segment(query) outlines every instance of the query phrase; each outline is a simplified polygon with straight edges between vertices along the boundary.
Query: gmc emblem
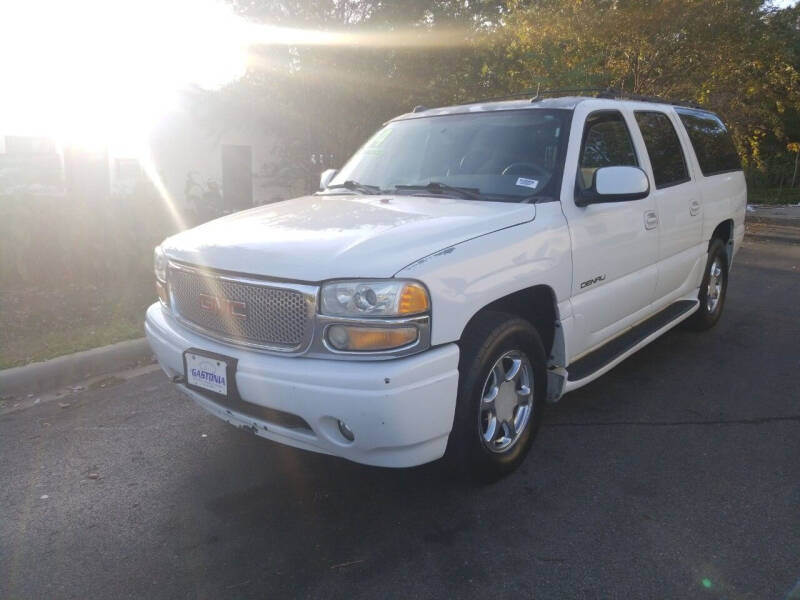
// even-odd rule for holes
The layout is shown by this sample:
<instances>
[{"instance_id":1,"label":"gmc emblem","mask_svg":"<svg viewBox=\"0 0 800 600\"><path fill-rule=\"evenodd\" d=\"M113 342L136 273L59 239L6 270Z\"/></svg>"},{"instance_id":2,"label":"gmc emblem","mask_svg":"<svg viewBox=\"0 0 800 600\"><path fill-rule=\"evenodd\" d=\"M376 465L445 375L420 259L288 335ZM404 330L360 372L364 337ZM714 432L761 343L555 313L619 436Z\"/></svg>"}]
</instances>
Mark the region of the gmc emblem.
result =
<instances>
[{"instance_id":1,"label":"gmc emblem","mask_svg":"<svg viewBox=\"0 0 800 600\"><path fill-rule=\"evenodd\" d=\"M222 316L229 316L241 319L247 318L247 306L245 302L216 297L206 294L201 293L199 296L199 305L201 309Z\"/></svg>"}]
</instances>

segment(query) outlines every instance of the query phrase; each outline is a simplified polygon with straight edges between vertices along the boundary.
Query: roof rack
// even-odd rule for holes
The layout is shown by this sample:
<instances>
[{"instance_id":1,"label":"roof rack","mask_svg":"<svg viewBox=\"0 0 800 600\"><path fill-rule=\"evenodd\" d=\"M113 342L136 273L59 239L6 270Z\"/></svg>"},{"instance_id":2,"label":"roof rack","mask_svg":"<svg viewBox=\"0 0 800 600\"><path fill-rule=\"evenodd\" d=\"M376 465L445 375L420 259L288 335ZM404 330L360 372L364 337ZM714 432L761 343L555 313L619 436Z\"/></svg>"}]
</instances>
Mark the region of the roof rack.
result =
<instances>
[{"instance_id":1,"label":"roof rack","mask_svg":"<svg viewBox=\"0 0 800 600\"><path fill-rule=\"evenodd\" d=\"M531 102L537 102L548 96L570 95L575 96L590 96L598 98L660 103L702 109L702 106L695 102L689 101L668 99L655 96L649 96L627 93L624 89L607 87L583 88L557 88L541 90L539 85L535 90L531 89L505 95L474 100L463 104L473 104L529 97Z\"/></svg>"},{"instance_id":2,"label":"roof rack","mask_svg":"<svg viewBox=\"0 0 800 600\"><path fill-rule=\"evenodd\" d=\"M503 100L518 98L530 98L532 102L541 99L541 96L566 95L588 95L592 94L596 95L608 91L608 88L565 88L541 90L539 85L536 89L529 89L518 92L493 97L481 98L461 104L473 104Z\"/></svg>"},{"instance_id":3,"label":"roof rack","mask_svg":"<svg viewBox=\"0 0 800 600\"><path fill-rule=\"evenodd\" d=\"M645 102L659 103L698 109L704 108L699 103L691 101L671 99L661 97L627 93L623 89L608 88L596 96L600 98L620 99Z\"/></svg>"}]
</instances>

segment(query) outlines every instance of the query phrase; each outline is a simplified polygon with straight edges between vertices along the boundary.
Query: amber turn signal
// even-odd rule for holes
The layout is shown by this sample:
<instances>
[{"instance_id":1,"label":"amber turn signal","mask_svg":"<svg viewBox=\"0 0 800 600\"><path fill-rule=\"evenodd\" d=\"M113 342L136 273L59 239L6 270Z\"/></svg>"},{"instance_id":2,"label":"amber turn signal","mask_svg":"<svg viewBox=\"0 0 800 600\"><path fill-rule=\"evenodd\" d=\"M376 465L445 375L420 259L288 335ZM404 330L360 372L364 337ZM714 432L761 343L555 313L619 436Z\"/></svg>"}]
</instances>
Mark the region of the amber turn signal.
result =
<instances>
[{"instance_id":1,"label":"amber turn signal","mask_svg":"<svg viewBox=\"0 0 800 600\"><path fill-rule=\"evenodd\" d=\"M418 335L416 327L399 327L389 328L339 325L332 325L327 332L328 342L336 349L342 351L377 351L388 350L403 347L414 343L417 339Z\"/></svg>"},{"instance_id":2,"label":"amber turn signal","mask_svg":"<svg viewBox=\"0 0 800 600\"><path fill-rule=\"evenodd\" d=\"M414 283L406 283L401 293L398 305L398 314L403 315L410 315L423 313L428 311L430 306L427 291L421 285Z\"/></svg>"}]
</instances>

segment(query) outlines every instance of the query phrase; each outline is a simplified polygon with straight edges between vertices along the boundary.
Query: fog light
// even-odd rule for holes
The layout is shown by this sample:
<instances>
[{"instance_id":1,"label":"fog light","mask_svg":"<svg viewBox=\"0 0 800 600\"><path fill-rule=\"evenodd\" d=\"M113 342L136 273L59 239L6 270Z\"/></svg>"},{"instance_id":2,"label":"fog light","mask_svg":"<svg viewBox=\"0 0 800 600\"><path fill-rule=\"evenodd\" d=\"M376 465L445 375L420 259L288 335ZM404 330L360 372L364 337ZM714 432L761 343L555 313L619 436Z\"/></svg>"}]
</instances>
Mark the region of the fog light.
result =
<instances>
[{"instance_id":1,"label":"fog light","mask_svg":"<svg viewBox=\"0 0 800 600\"><path fill-rule=\"evenodd\" d=\"M338 426L341 435L350 442L354 441L355 436L353 432L346 423L341 420L337 420Z\"/></svg>"}]
</instances>

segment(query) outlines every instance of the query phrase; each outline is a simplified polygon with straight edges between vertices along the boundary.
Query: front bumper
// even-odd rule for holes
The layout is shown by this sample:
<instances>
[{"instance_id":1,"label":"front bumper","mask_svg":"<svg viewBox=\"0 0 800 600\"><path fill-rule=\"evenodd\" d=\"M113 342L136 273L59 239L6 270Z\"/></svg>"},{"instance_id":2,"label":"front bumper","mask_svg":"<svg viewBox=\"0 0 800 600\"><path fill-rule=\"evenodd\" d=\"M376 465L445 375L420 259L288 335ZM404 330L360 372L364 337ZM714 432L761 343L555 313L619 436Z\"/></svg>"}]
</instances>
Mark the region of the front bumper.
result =
<instances>
[{"instance_id":1,"label":"front bumper","mask_svg":"<svg viewBox=\"0 0 800 600\"><path fill-rule=\"evenodd\" d=\"M209 412L232 424L249 429L263 437L298 448L339 456L359 463L388 467L409 467L436 460L443 455L452 426L457 392L459 350L455 344L448 344L410 357L381 361L348 361L276 356L220 343L195 333L180 325L156 302L147 311L145 329L148 340L162 368L169 377L183 376L183 352L190 348L202 349L238 359L235 381L242 401L300 418L306 423L296 427L290 419L262 417L263 411L244 411L221 404L178 383L179 388ZM345 422L355 434L354 442L347 441L339 431L338 420Z\"/></svg>"}]
</instances>

